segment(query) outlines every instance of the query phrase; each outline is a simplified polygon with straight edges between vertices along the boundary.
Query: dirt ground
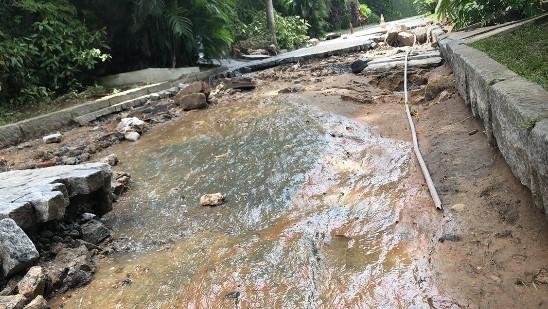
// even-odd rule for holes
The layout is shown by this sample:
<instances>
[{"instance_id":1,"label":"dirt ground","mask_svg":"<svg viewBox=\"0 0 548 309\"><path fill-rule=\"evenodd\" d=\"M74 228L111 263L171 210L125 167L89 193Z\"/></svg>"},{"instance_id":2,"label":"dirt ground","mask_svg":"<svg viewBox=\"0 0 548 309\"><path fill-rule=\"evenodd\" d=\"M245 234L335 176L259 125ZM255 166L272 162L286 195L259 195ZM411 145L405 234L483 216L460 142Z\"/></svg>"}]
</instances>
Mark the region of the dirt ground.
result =
<instances>
[{"instance_id":1,"label":"dirt ground","mask_svg":"<svg viewBox=\"0 0 548 309\"><path fill-rule=\"evenodd\" d=\"M407 205L401 214L400 229L415 234L430 235L429 243L430 279L439 291L429 300L433 308L548 308L548 227L546 218L540 209L534 208L529 191L514 177L497 149L489 144L477 119L473 118L470 110L450 85L431 100L424 99L426 82L442 77L451 80L452 74L446 65L435 69L411 71L411 99L421 148L444 207L443 211L435 210L416 162L412 164L413 187L421 202ZM343 71L345 66L361 55L356 54L346 57L334 57L302 64L284 66L252 74L260 82L256 91L313 97L315 104L324 109L367 122L384 136L407 141L411 140L402 100L402 72L396 71L380 74L371 73L356 75ZM109 141L102 147L90 147L104 142L111 135L118 118L110 118L95 127L82 127L65 130L63 145L82 150L76 156L89 153L81 159L96 160L108 152ZM36 163L60 160L59 144L44 145L38 140L27 143L23 147L0 150L0 156L12 168L34 167ZM222 91L212 95L215 103L236 102L241 97L255 95L251 92ZM169 111L173 117L185 117L182 111L175 109ZM114 138L109 144L124 142Z\"/></svg>"}]
</instances>

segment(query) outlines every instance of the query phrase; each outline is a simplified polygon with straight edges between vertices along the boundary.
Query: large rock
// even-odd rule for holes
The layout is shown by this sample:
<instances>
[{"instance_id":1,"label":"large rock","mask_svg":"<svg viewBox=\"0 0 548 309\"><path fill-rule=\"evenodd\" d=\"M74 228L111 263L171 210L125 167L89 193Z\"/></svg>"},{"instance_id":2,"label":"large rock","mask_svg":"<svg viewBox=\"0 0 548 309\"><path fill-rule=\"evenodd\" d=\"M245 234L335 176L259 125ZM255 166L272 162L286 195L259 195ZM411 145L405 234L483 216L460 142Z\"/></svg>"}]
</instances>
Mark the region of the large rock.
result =
<instances>
[{"instance_id":1,"label":"large rock","mask_svg":"<svg viewBox=\"0 0 548 309\"><path fill-rule=\"evenodd\" d=\"M92 219L85 223L81 226L82 234L82 239L87 242L94 244L97 244L101 242L111 235L111 231L107 228L98 220Z\"/></svg>"},{"instance_id":2,"label":"large rock","mask_svg":"<svg viewBox=\"0 0 548 309\"><path fill-rule=\"evenodd\" d=\"M362 60L355 60L351 65L351 71L355 74L357 74L361 72L367 67L368 61Z\"/></svg>"},{"instance_id":3,"label":"large rock","mask_svg":"<svg viewBox=\"0 0 548 309\"><path fill-rule=\"evenodd\" d=\"M62 248L58 251L54 260L49 262L46 268L49 280L51 283L53 288L61 292L63 292L69 289L83 286L91 281L95 272L96 268L92 260L91 254L83 243L80 247L72 248Z\"/></svg>"},{"instance_id":4,"label":"large rock","mask_svg":"<svg viewBox=\"0 0 548 309\"><path fill-rule=\"evenodd\" d=\"M419 27L414 29L413 28L412 33L416 35L417 44L422 44L426 43L428 38L427 31L428 29L425 27Z\"/></svg>"},{"instance_id":5,"label":"large rock","mask_svg":"<svg viewBox=\"0 0 548 309\"><path fill-rule=\"evenodd\" d=\"M25 306L28 301L23 295L11 295L9 296L0 296L0 309L21 309Z\"/></svg>"},{"instance_id":6,"label":"large rock","mask_svg":"<svg viewBox=\"0 0 548 309\"><path fill-rule=\"evenodd\" d=\"M398 37L399 31L396 29L389 29L385 35L385 40L384 38L385 43L391 46L398 46Z\"/></svg>"},{"instance_id":7,"label":"large rock","mask_svg":"<svg viewBox=\"0 0 548 309\"><path fill-rule=\"evenodd\" d=\"M184 111L188 111L190 110L206 108L207 107L207 103L206 96L202 93L193 93L195 94L191 94L183 95L184 96L177 95L174 100L177 105L181 106Z\"/></svg>"},{"instance_id":8,"label":"large rock","mask_svg":"<svg viewBox=\"0 0 548 309\"><path fill-rule=\"evenodd\" d=\"M415 38L416 37L412 34L414 33L406 32L407 31L398 33L397 39L399 46L413 46Z\"/></svg>"},{"instance_id":9,"label":"large rock","mask_svg":"<svg viewBox=\"0 0 548 309\"><path fill-rule=\"evenodd\" d=\"M0 173L0 219L11 218L21 227L25 229L36 223L58 220L70 215L77 215L86 211L101 215L109 212L112 208L110 185L112 173L109 165L102 163L90 163L72 166L59 166L30 170L19 170Z\"/></svg>"},{"instance_id":10,"label":"large rock","mask_svg":"<svg viewBox=\"0 0 548 309\"><path fill-rule=\"evenodd\" d=\"M208 84L206 82L202 81L196 81L185 87L175 96L175 100L177 101L178 97L182 97L191 94L202 93L206 96L206 101L211 91Z\"/></svg>"},{"instance_id":11,"label":"large rock","mask_svg":"<svg viewBox=\"0 0 548 309\"><path fill-rule=\"evenodd\" d=\"M32 242L21 228L10 218L0 220L0 257L2 264L3 275L7 277L25 269L38 259L39 254Z\"/></svg>"},{"instance_id":12,"label":"large rock","mask_svg":"<svg viewBox=\"0 0 548 309\"><path fill-rule=\"evenodd\" d=\"M45 290L46 284L47 276L42 267L38 266L35 266L30 268L28 272L18 284L18 292L23 295L28 299L33 299L39 295L43 295Z\"/></svg>"}]
</instances>

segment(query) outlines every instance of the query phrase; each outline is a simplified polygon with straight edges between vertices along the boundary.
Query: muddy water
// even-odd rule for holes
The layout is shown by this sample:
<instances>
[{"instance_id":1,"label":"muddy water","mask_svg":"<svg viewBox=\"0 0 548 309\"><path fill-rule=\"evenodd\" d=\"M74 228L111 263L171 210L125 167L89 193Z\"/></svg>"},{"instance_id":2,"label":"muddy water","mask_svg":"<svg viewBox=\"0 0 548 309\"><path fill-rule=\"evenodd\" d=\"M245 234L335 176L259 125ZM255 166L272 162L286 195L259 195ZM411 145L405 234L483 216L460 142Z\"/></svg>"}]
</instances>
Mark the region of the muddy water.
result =
<instances>
[{"instance_id":1,"label":"muddy water","mask_svg":"<svg viewBox=\"0 0 548 309\"><path fill-rule=\"evenodd\" d=\"M117 244L123 251L101 263L94 281L88 286L54 302L68 308L268 308L427 307L426 287L421 281L413 238L398 229L399 213L409 199L407 186L411 152L410 143L382 138L363 123L304 104L297 104L287 97L218 105L208 110L190 113L180 120L153 130L136 143L125 143L113 149L122 160L121 169L130 172L134 183L131 191L106 218L118 238ZM214 208L199 207L198 201L201 194L221 192L228 198L224 205Z\"/></svg>"}]
</instances>

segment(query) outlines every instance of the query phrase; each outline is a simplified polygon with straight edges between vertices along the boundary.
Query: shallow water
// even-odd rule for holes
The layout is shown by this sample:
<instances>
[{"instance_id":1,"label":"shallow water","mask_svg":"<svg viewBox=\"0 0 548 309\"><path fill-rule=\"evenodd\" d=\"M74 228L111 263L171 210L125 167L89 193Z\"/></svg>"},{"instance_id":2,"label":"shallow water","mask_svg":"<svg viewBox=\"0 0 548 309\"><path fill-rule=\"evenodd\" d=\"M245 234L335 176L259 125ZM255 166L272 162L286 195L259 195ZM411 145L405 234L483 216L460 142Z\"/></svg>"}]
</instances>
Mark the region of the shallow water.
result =
<instances>
[{"instance_id":1,"label":"shallow water","mask_svg":"<svg viewBox=\"0 0 548 309\"><path fill-rule=\"evenodd\" d=\"M112 149L122 160L121 168L132 175L132 189L106 218L119 238L117 245L125 251L100 264L94 282L73 294L65 303L65 308L267 308L428 307L416 268L409 237L396 229L400 211L408 199L405 184L409 175L411 152L410 143L382 138L365 124L343 116L323 111L309 104L295 104L289 96L255 102L242 102L218 105L205 111L193 112L174 122L154 129L136 143L125 143ZM221 191L227 198L225 205L213 208L198 206L200 195Z\"/></svg>"}]
</instances>

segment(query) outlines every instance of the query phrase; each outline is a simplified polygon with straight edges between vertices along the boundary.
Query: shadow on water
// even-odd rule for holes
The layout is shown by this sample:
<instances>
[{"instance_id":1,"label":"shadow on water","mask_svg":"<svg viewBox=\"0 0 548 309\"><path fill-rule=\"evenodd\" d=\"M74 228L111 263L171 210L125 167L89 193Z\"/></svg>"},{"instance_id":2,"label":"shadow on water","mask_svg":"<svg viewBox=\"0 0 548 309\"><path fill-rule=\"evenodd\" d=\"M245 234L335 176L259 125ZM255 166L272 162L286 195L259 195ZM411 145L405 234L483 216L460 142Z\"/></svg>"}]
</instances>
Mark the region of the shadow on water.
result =
<instances>
[{"instance_id":1,"label":"shadow on water","mask_svg":"<svg viewBox=\"0 0 548 309\"><path fill-rule=\"evenodd\" d=\"M272 307L301 308L363 306L386 307L427 305L417 283L405 237L395 231L400 209L405 202L404 182L409 173L410 145L405 142L381 138L363 123L335 114L323 112L312 106L279 99L265 99L259 103L245 102L219 105L208 110L190 113L180 120L155 129L136 143L118 145L114 150L123 161L122 169L131 173L134 182L131 191L106 218L118 237L117 246L124 250L100 265L95 280L87 287L75 292L65 304L65 308L89 307L120 308L177 308L181 306L192 308ZM221 192L228 198L224 205L213 208L199 207L198 200L202 194Z\"/></svg>"}]
</instances>

